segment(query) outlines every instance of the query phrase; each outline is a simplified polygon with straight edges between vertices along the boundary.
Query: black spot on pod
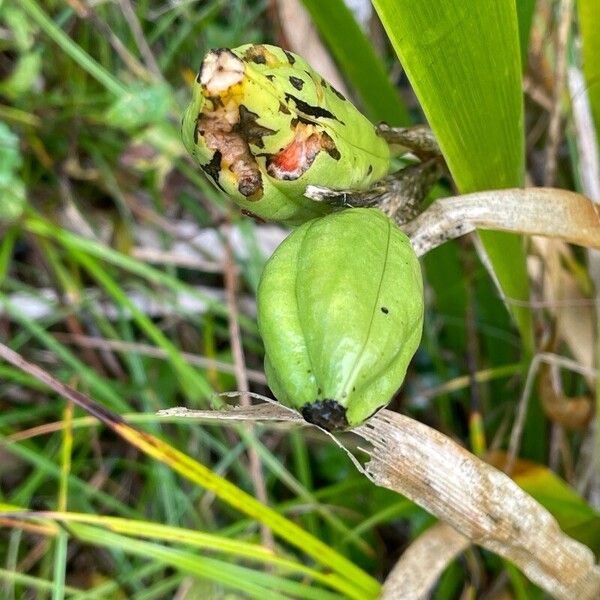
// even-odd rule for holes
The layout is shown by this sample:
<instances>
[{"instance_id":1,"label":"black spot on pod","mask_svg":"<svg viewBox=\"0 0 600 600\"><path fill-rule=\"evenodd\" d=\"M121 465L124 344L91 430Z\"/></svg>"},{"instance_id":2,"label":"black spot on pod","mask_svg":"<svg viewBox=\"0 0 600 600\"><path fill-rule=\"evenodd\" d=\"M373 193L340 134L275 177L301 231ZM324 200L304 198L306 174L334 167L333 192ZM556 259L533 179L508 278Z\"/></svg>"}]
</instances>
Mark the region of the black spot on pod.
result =
<instances>
[{"instance_id":1,"label":"black spot on pod","mask_svg":"<svg viewBox=\"0 0 600 600\"><path fill-rule=\"evenodd\" d=\"M302 123L308 125L314 125L314 122L300 115L299 115L295 118L291 119L290 123L291 129L295 129L299 123ZM290 114L289 112L285 114Z\"/></svg>"},{"instance_id":2,"label":"black spot on pod","mask_svg":"<svg viewBox=\"0 0 600 600\"><path fill-rule=\"evenodd\" d=\"M371 174L373 170L373 166L371 165L370 164L367 171L367 175L370 175Z\"/></svg>"},{"instance_id":3,"label":"black spot on pod","mask_svg":"<svg viewBox=\"0 0 600 600\"><path fill-rule=\"evenodd\" d=\"M273 74L269 74L267 76L266 74L266 78L270 81L273 81L275 77Z\"/></svg>"},{"instance_id":4,"label":"black spot on pod","mask_svg":"<svg viewBox=\"0 0 600 600\"><path fill-rule=\"evenodd\" d=\"M305 82L300 78L294 76L290 76L289 79L290 82L294 88L300 91L303 87Z\"/></svg>"},{"instance_id":5,"label":"black spot on pod","mask_svg":"<svg viewBox=\"0 0 600 600\"><path fill-rule=\"evenodd\" d=\"M305 114L305 115L317 118L329 118L340 121L331 112L321 107L317 106L313 106L297 97L291 94L286 93L285 96L286 101L293 100L298 110Z\"/></svg>"},{"instance_id":6,"label":"black spot on pod","mask_svg":"<svg viewBox=\"0 0 600 600\"><path fill-rule=\"evenodd\" d=\"M324 150L328 153L330 157L337 161L341 158L341 154L337 148L333 139L324 131L321 136L321 145Z\"/></svg>"},{"instance_id":7,"label":"black spot on pod","mask_svg":"<svg viewBox=\"0 0 600 600\"><path fill-rule=\"evenodd\" d=\"M284 51L284 52L289 63L292 65L294 64L296 59L295 58L291 53L285 50Z\"/></svg>"},{"instance_id":8,"label":"black spot on pod","mask_svg":"<svg viewBox=\"0 0 600 600\"><path fill-rule=\"evenodd\" d=\"M341 155L338 149L334 147L335 148L327 149L326 150L330 157L337 161L341 158Z\"/></svg>"},{"instance_id":9,"label":"black spot on pod","mask_svg":"<svg viewBox=\"0 0 600 600\"><path fill-rule=\"evenodd\" d=\"M275 130L262 126L258 122L259 115L249 110L244 105L240 104L239 109L239 122L235 125L233 129L236 133L240 133L242 137L247 143L255 145L260 148L264 148L263 137L276 133Z\"/></svg>"},{"instance_id":10,"label":"black spot on pod","mask_svg":"<svg viewBox=\"0 0 600 600\"><path fill-rule=\"evenodd\" d=\"M222 155L221 151L217 150L209 162L200 166L208 176L212 178L215 183L220 189L224 191L222 187L219 182L219 176L221 168L221 163Z\"/></svg>"},{"instance_id":11,"label":"black spot on pod","mask_svg":"<svg viewBox=\"0 0 600 600\"><path fill-rule=\"evenodd\" d=\"M330 84L330 88L332 91L340 100L345 101L346 101L346 97L340 92L331 85Z\"/></svg>"},{"instance_id":12,"label":"black spot on pod","mask_svg":"<svg viewBox=\"0 0 600 600\"><path fill-rule=\"evenodd\" d=\"M193 137L194 137L194 142L197 146L199 138L199 135L203 135L203 132L199 130L200 123L199 123L202 116L202 113L198 113L197 117L196 118Z\"/></svg>"},{"instance_id":13,"label":"black spot on pod","mask_svg":"<svg viewBox=\"0 0 600 600\"><path fill-rule=\"evenodd\" d=\"M304 419L308 422L316 425L328 431L340 431L348 428L348 423L346 415L346 408L334 399L326 399L324 400L318 400L303 407L301 412Z\"/></svg>"},{"instance_id":14,"label":"black spot on pod","mask_svg":"<svg viewBox=\"0 0 600 600\"><path fill-rule=\"evenodd\" d=\"M256 64L266 64L266 48L262 45L253 45L248 48L243 56L243 60L253 62Z\"/></svg>"},{"instance_id":15,"label":"black spot on pod","mask_svg":"<svg viewBox=\"0 0 600 600\"><path fill-rule=\"evenodd\" d=\"M387 315L389 313L389 309L387 307L383 306L382 305L381 310L382 313Z\"/></svg>"}]
</instances>

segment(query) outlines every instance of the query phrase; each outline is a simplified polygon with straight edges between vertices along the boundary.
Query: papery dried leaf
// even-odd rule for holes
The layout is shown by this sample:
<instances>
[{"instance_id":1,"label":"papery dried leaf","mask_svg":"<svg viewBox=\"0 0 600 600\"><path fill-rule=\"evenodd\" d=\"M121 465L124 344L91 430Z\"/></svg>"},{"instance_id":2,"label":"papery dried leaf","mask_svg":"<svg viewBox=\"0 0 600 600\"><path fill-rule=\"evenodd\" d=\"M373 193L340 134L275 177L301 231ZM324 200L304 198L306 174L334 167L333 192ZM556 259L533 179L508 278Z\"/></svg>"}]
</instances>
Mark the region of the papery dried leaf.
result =
<instances>
[{"instance_id":1,"label":"papery dried leaf","mask_svg":"<svg viewBox=\"0 0 600 600\"><path fill-rule=\"evenodd\" d=\"M379 600L421 600L426 596L446 568L456 557L470 546L470 540L446 523L439 522L428 529L413 541L405 551L388 575L383 585Z\"/></svg>"},{"instance_id":2,"label":"papery dried leaf","mask_svg":"<svg viewBox=\"0 0 600 600\"><path fill-rule=\"evenodd\" d=\"M585 428L593 416L593 402L591 398L586 396L569 397L554 388L552 377L551 367L545 363L540 366L539 387L539 391L544 411L548 418L570 430L577 430Z\"/></svg>"},{"instance_id":3,"label":"papery dried leaf","mask_svg":"<svg viewBox=\"0 0 600 600\"><path fill-rule=\"evenodd\" d=\"M307 424L298 412L286 408L278 404L269 404L265 403L246 407L242 406L234 406L223 409L215 410L191 410L184 407L176 407L158 411L157 415L163 417L178 417L202 420L237 421L241 422L254 421L283 421L285 422Z\"/></svg>"},{"instance_id":4,"label":"papery dried leaf","mask_svg":"<svg viewBox=\"0 0 600 600\"><path fill-rule=\"evenodd\" d=\"M416 219L405 225L403 229L409 236L418 255L422 255L447 241L478 229L497 230L559 238L571 243L600 249L600 217L593 203L585 196L569 191L552 188L527 188L486 191L437 200Z\"/></svg>"},{"instance_id":5,"label":"papery dried leaf","mask_svg":"<svg viewBox=\"0 0 600 600\"><path fill-rule=\"evenodd\" d=\"M564 534L551 514L502 472L482 461L441 433L407 417L384 409L363 425L352 431L373 445L366 451L370 457L366 474L377 484L402 494L444 521L458 532L457 536L447 535L452 542L445 550L429 553L425 564L431 576L428 580L417 578L422 589L432 584L452 557L464 549L460 538L480 545L512 561L534 582L553 596L560 599L594 600L600 596L600 568L594 564L594 556L589 548ZM215 418L236 418L264 420L268 414L279 420L302 422L301 418L282 407L272 405L267 408L254 406L241 410L214 411ZM209 418L211 411L191 411L177 409L176 415ZM386 597L413 598L409 594ZM409 554L406 560L411 562L416 559ZM396 583L391 582L388 587L395 589ZM424 544L434 544L425 538Z\"/></svg>"},{"instance_id":6,"label":"papery dried leaf","mask_svg":"<svg viewBox=\"0 0 600 600\"><path fill-rule=\"evenodd\" d=\"M367 471L376 483L402 494L452 526L474 542L512 561L535 583L558 599L594 600L600 597L600 568L594 564L594 556L589 548L565 535L549 512L528 495L506 475L480 460L446 436L403 415L383 410L364 425L353 431L372 444Z\"/></svg>"}]
</instances>

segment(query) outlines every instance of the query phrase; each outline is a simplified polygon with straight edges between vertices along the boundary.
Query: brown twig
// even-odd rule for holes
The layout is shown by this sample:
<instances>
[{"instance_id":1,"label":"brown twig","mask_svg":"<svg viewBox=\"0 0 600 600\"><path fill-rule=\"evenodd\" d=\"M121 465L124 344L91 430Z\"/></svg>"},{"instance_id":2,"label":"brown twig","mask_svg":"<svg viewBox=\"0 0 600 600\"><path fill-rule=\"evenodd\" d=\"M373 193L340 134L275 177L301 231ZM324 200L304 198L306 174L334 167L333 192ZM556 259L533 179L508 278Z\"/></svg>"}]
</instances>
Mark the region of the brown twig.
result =
<instances>
[{"instance_id":1,"label":"brown twig","mask_svg":"<svg viewBox=\"0 0 600 600\"><path fill-rule=\"evenodd\" d=\"M549 186L553 185L556 173L557 155L561 137L561 101L565 88L566 82L567 48L573 13L573 0L562 0L561 4L557 39L556 44L556 63L553 94L548 131L548 140L546 150L546 156L544 176L544 185Z\"/></svg>"},{"instance_id":2,"label":"brown twig","mask_svg":"<svg viewBox=\"0 0 600 600\"><path fill-rule=\"evenodd\" d=\"M145 66L132 54L121 40L112 30L108 24L100 18L92 6L84 5L78 0L67 0L68 4L74 9L79 17L86 20L103 36L108 40L113 49L118 55L129 70L135 77L147 81L151 81L154 77Z\"/></svg>"},{"instance_id":3,"label":"brown twig","mask_svg":"<svg viewBox=\"0 0 600 600\"><path fill-rule=\"evenodd\" d=\"M143 57L144 61L148 68L158 80L163 80L162 73L151 49L146 40L141 26L135 11L128 0L119 0L118 3L125 18L129 26L139 50Z\"/></svg>"},{"instance_id":4,"label":"brown twig","mask_svg":"<svg viewBox=\"0 0 600 600\"><path fill-rule=\"evenodd\" d=\"M163 349L146 344L101 338L59 332L53 334L54 338L63 343L79 346L85 348L97 348L103 350L113 350L124 353L133 352L154 358L165 359L169 357ZM215 369L224 373L235 374L235 365L191 353L181 352L182 357L190 364L208 369ZM264 385L266 381L263 371L246 369L246 374L249 381Z\"/></svg>"},{"instance_id":5,"label":"brown twig","mask_svg":"<svg viewBox=\"0 0 600 600\"><path fill-rule=\"evenodd\" d=\"M249 390L248 378L238 319L238 312L236 299L237 281L236 268L233 253L229 239L225 238L225 247L224 277L229 323L230 343L234 360L234 368L237 386L240 393L240 402L242 406L250 406L251 402L248 394ZM253 482L257 498L266 505L268 499L259 456L255 447L249 442L247 450L250 475ZM261 523L261 536L263 545L271 549L275 548L271 530L265 525ZM248 435L246 441L251 442L254 437L254 430L251 424L244 425Z\"/></svg>"},{"instance_id":6,"label":"brown twig","mask_svg":"<svg viewBox=\"0 0 600 600\"><path fill-rule=\"evenodd\" d=\"M597 376L597 372L583 367L576 362L567 358L550 353L538 353L533 358L530 364L525 383L518 406L514 424L511 433L507 455L507 459L504 468L504 472L510 475L512 473L519 450L522 438L529 400L532 390L534 382L540 366L544 362L550 364L554 364L581 374L586 375Z\"/></svg>"}]
</instances>

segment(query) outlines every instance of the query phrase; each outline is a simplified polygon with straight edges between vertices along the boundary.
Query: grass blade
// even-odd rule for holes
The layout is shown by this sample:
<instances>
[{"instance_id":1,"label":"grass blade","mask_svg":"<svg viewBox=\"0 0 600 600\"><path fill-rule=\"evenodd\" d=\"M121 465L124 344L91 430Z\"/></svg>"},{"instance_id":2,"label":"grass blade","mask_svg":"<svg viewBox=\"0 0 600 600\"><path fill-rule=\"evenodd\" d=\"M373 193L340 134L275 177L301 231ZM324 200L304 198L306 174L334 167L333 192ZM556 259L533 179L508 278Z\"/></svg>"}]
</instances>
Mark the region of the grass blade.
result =
<instances>
[{"instance_id":1,"label":"grass blade","mask_svg":"<svg viewBox=\"0 0 600 600\"><path fill-rule=\"evenodd\" d=\"M410 117L395 88L390 81L382 60L377 54L371 42L359 26L354 16L343 0L303 0L304 5L343 71L360 97L368 115L373 120L384 121L391 125L409 125Z\"/></svg>"},{"instance_id":2,"label":"grass blade","mask_svg":"<svg viewBox=\"0 0 600 600\"><path fill-rule=\"evenodd\" d=\"M120 416L109 411L86 396L61 382L42 369L26 361L19 355L6 346L0 343L0 357L36 377L57 393L93 415L123 439L149 456L167 465L182 476L196 484L212 491L216 496L241 512L270 527L276 534L320 563L353 582L357 598L374 598L378 592L380 584L349 560L284 517L197 461L152 435L134 428L127 424Z\"/></svg>"},{"instance_id":3,"label":"grass blade","mask_svg":"<svg viewBox=\"0 0 600 600\"><path fill-rule=\"evenodd\" d=\"M77 44L70 39L39 6L35 0L20 0L20 7L27 12L30 16L51 39L60 46L62 50L80 65L85 70L109 91L118 96L123 95L126 91L125 86L114 77L103 67L98 63Z\"/></svg>"},{"instance_id":4,"label":"grass blade","mask_svg":"<svg viewBox=\"0 0 600 600\"><path fill-rule=\"evenodd\" d=\"M185 572L211 580L242 592L251 598L276 600L289 597L303 597L310 599L341 600L342 597L320 589L313 590L309 587L291 580L219 560L148 542L137 540L86 525L77 524L74 529L78 537L95 545L115 547L121 549L125 552L161 561Z\"/></svg>"},{"instance_id":5,"label":"grass blade","mask_svg":"<svg viewBox=\"0 0 600 600\"><path fill-rule=\"evenodd\" d=\"M139 260L134 259L103 244L94 240L84 238L54 225L48 221L34 215L25 220L25 229L40 236L53 239L71 251L77 250L94 257L107 262L143 278L152 283L162 285L173 292L186 294L205 303L210 310L221 316L228 316L227 308L223 304L183 283L176 278ZM239 320L241 326L250 332L257 332L256 323L250 318L240 315Z\"/></svg>"},{"instance_id":6,"label":"grass blade","mask_svg":"<svg viewBox=\"0 0 600 600\"><path fill-rule=\"evenodd\" d=\"M196 403L200 398L207 399L212 396L213 390L202 375L185 361L180 352L158 327L154 324L150 318L137 308L127 295L96 261L89 256L74 250L73 254L81 265L90 273L115 300L119 305L130 311L133 318L141 329L151 339L165 352L174 368L179 375L182 389L192 403Z\"/></svg>"},{"instance_id":7,"label":"grass blade","mask_svg":"<svg viewBox=\"0 0 600 600\"><path fill-rule=\"evenodd\" d=\"M295 561L278 556L272 551L258 544L241 541L222 536L179 527L174 527L152 522L90 514L67 512L32 512L13 506L0 504L0 515L12 518L57 521L69 524L74 523L88 524L100 529L129 536L151 539L155 541L175 543L186 546L221 553L232 560L240 558L276 567L287 573L296 573L312 579L344 593L352 593L352 586L344 579L332 574L326 574ZM57 530L58 536L63 532Z\"/></svg>"},{"instance_id":8,"label":"grass blade","mask_svg":"<svg viewBox=\"0 0 600 600\"><path fill-rule=\"evenodd\" d=\"M73 420L73 403L69 402L65 408L63 416L64 424L62 436L61 459L61 472L59 488L58 511L64 512L67 508L68 494L68 484L71 467L71 457L73 445L72 418ZM67 561L67 555L68 537L66 533L61 531L57 535L55 547L54 566L54 584L52 600L62 600L65 595L65 580Z\"/></svg>"}]
</instances>

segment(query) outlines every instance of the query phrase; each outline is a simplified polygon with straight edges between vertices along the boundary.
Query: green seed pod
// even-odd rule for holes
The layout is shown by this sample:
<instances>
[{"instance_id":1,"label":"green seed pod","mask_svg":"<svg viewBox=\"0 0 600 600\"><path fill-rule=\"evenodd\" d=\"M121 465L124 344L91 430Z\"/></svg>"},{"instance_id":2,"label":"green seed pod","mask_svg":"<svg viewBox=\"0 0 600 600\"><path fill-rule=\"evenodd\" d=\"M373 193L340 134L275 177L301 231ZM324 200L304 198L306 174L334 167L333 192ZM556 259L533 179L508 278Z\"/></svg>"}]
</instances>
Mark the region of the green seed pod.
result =
<instances>
[{"instance_id":1,"label":"green seed pod","mask_svg":"<svg viewBox=\"0 0 600 600\"><path fill-rule=\"evenodd\" d=\"M257 295L259 327L265 347L265 369L269 386L279 401L300 411L305 419L328 430L339 430L357 426L389 402L403 381L407 367L420 342L424 311L422 280L419 262L408 238L390 219L377 209L349 209L306 222L298 228L280 245L267 263L261 278Z\"/></svg>"},{"instance_id":2,"label":"green seed pod","mask_svg":"<svg viewBox=\"0 0 600 600\"><path fill-rule=\"evenodd\" d=\"M296 225L331 211L329 206L305 198L303 194L310 183L337 189L365 189L389 172L390 154L387 143L377 135L375 127L340 93L331 86L300 57L275 46L261 45L245 45L238 48L212 50L204 58L193 91L193 98L183 117L182 134L186 148L216 185L229 195L239 206L261 218Z\"/></svg>"}]
</instances>

